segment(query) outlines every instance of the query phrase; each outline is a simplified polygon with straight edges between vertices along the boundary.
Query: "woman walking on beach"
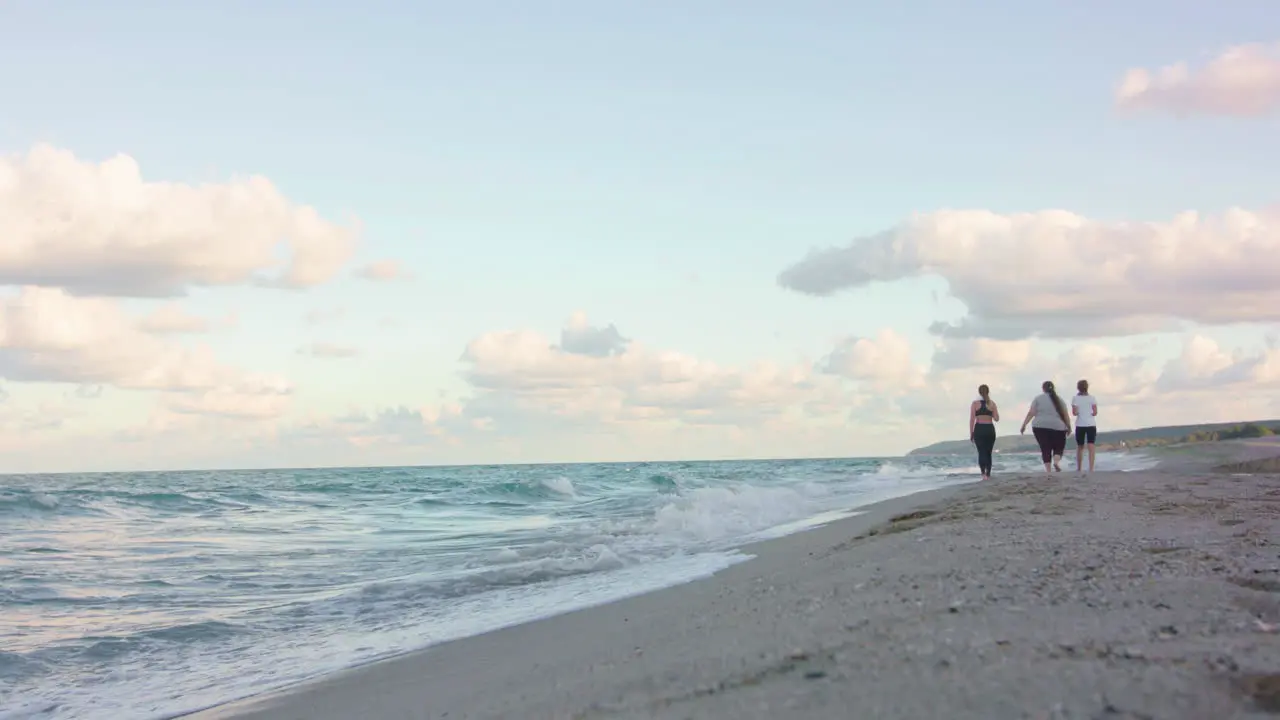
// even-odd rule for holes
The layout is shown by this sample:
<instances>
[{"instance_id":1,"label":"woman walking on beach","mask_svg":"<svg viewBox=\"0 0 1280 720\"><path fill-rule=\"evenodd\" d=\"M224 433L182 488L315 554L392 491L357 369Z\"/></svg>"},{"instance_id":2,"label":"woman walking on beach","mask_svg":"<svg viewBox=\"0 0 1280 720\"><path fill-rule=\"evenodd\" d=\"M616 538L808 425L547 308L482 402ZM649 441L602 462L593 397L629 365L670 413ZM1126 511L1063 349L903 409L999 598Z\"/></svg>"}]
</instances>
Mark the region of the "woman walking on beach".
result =
<instances>
[{"instance_id":1,"label":"woman walking on beach","mask_svg":"<svg viewBox=\"0 0 1280 720\"><path fill-rule=\"evenodd\" d=\"M1042 385L1042 393L1033 400L1019 432L1025 434L1026 426L1030 423L1039 446L1046 473L1050 474L1051 462L1053 471L1061 471L1060 464L1065 448L1066 438L1072 426L1064 403L1057 394L1052 381L1045 381Z\"/></svg>"},{"instance_id":2,"label":"woman walking on beach","mask_svg":"<svg viewBox=\"0 0 1280 720\"><path fill-rule=\"evenodd\" d=\"M1095 458L1097 400L1089 394L1089 385L1087 380L1082 379L1077 382L1078 394L1072 399L1072 415L1076 417L1076 424L1075 437L1077 445L1077 472L1081 471L1084 449L1087 444L1089 460L1088 468L1090 473L1094 472Z\"/></svg>"},{"instance_id":3,"label":"woman walking on beach","mask_svg":"<svg viewBox=\"0 0 1280 720\"><path fill-rule=\"evenodd\" d=\"M996 435L994 423L999 421L999 410L995 402L990 399L988 386L983 384L978 387L979 398L971 403L969 420L971 441L975 444L978 454L978 461L983 480L989 480L993 464L992 459Z\"/></svg>"}]
</instances>

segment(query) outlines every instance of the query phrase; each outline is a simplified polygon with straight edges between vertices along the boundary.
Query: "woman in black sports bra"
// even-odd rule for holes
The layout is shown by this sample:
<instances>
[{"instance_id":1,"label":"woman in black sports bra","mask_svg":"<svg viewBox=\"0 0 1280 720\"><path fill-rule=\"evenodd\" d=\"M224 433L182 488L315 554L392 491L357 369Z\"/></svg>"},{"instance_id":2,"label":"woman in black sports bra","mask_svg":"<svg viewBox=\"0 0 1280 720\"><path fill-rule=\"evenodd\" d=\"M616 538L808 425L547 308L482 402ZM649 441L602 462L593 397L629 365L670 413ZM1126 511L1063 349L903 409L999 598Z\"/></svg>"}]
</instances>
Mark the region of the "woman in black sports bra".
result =
<instances>
[{"instance_id":1,"label":"woman in black sports bra","mask_svg":"<svg viewBox=\"0 0 1280 720\"><path fill-rule=\"evenodd\" d=\"M989 480L992 468L992 459L996 435L994 423L999 421L999 410L995 402L990 399L988 386L984 384L978 387L979 398L971 403L970 412L970 436L978 451L978 461L983 480Z\"/></svg>"}]
</instances>

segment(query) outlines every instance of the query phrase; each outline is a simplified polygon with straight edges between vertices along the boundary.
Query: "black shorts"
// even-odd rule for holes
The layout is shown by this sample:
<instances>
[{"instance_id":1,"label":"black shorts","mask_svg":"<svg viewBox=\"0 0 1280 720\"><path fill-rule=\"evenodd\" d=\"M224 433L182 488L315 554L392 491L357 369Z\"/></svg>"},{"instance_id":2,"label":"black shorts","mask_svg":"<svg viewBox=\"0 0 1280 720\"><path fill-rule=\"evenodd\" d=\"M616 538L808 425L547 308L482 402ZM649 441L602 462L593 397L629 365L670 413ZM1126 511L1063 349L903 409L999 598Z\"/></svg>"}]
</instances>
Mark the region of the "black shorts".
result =
<instances>
[{"instance_id":1,"label":"black shorts","mask_svg":"<svg viewBox=\"0 0 1280 720\"><path fill-rule=\"evenodd\" d=\"M1096 443L1097 430L1096 426L1088 426L1084 427L1078 426L1075 429L1075 433L1076 445L1081 446L1088 444L1092 445Z\"/></svg>"}]
</instances>

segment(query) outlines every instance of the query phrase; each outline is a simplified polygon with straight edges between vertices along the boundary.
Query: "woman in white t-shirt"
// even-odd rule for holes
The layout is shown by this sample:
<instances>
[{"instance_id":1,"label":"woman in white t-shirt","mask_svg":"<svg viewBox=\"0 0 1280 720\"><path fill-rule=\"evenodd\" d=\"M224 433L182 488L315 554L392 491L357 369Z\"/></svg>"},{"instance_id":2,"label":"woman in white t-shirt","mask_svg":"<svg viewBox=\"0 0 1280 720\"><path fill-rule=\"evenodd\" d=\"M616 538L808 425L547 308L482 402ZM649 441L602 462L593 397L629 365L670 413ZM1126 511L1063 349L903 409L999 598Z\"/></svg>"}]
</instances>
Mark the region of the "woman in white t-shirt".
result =
<instances>
[{"instance_id":1,"label":"woman in white t-shirt","mask_svg":"<svg viewBox=\"0 0 1280 720\"><path fill-rule=\"evenodd\" d=\"M1084 449L1087 444L1089 459L1089 473L1093 472L1095 463L1096 423L1096 416L1098 411L1097 400L1089 394L1089 385L1087 380L1082 379L1077 382L1078 393L1072 400L1072 415L1076 417L1075 437L1077 445L1077 472L1081 471Z\"/></svg>"}]
</instances>

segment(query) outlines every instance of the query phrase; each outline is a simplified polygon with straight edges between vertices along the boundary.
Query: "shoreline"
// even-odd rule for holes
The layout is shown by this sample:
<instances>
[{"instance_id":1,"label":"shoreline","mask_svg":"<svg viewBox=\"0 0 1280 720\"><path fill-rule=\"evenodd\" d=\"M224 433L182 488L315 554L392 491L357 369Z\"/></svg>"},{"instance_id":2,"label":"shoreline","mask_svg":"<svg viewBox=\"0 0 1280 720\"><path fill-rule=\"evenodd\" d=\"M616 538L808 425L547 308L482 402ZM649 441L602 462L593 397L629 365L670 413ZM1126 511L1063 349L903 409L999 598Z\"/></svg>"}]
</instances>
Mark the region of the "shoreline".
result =
<instances>
[{"instance_id":1,"label":"shoreline","mask_svg":"<svg viewBox=\"0 0 1280 720\"><path fill-rule=\"evenodd\" d=\"M865 531L885 522L897 515L911 512L926 505L944 501L973 483L959 483L939 488L933 488L848 509L845 515L777 537L752 541L737 547L734 551L746 556L744 560L705 576L594 605L572 609L561 613L438 643L326 673L278 688L192 711L162 716L162 720L227 720L231 718L290 717L295 715L277 715L273 709L277 704L337 681L347 681L366 672L376 672L383 667L411 661L456 645L463 645L493 635L501 635L529 626L601 611L615 612L615 606L646 600L651 596L710 582L767 558L786 554L793 539L815 533L832 532L843 533L855 528ZM297 715L296 717L321 717L310 715Z\"/></svg>"},{"instance_id":2,"label":"shoreline","mask_svg":"<svg viewBox=\"0 0 1280 720\"><path fill-rule=\"evenodd\" d=\"M803 718L982 718L1065 717L1264 718L1280 711L1280 538L1280 476L1231 474L1220 469L1224 462L1253 461L1276 448L1223 445L1225 453L1160 452L1156 469L1085 476L1022 474L925 491L854 509L857 515L739 548L752 558L706 578L425 648L186 715L193 720L327 718Z\"/></svg>"}]
</instances>

